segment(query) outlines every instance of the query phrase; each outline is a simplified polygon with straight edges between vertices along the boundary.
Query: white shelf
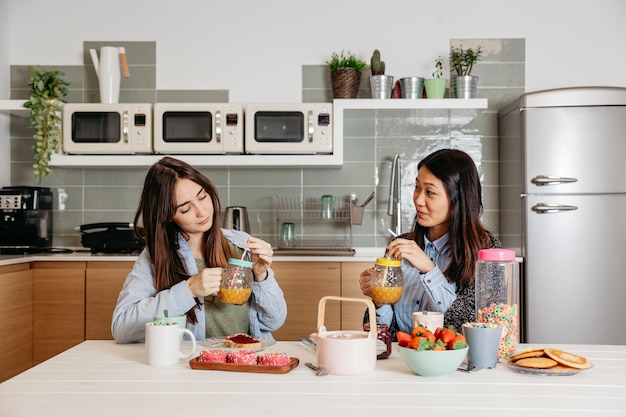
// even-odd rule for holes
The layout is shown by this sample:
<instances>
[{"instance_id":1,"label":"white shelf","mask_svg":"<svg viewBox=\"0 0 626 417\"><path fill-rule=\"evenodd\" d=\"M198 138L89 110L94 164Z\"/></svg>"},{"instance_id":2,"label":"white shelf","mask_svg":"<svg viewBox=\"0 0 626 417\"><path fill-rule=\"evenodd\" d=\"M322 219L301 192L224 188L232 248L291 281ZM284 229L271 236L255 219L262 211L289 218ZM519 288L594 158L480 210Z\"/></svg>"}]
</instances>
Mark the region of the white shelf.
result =
<instances>
[{"instance_id":1,"label":"white shelf","mask_svg":"<svg viewBox=\"0 0 626 417\"><path fill-rule=\"evenodd\" d=\"M456 110L464 112L468 110L475 110L477 114L488 105L488 99L338 99L333 101L334 125L334 153L330 155L170 155L176 158L183 160L197 167L228 167L251 168L263 167L282 168L307 167L316 168L339 167L343 165L343 119L345 110L450 110L451 114ZM166 155L82 155L56 154L51 157L50 165L58 167L102 167L113 168L123 166L146 167L152 165ZM19 112L20 115L27 115L28 109L23 108L24 100L0 100L0 111Z\"/></svg>"},{"instance_id":2,"label":"white shelf","mask_svg":"<svg viewBox=\"0 0 626 417\"><path fill-rule=\"evenodd\" d=\"M338 167L343 164L343 144L341 150L332 155L168 155L184 161L196 167L227 167L252 168L260 167L285 168L301 167L303 166L315 168ZM150 166L166 155L79 155L57 154L51 157L50 165L60 167L117 167L124 166L145 167Z\"/></svg>"},{"instance_id":3,"label":"white shelf","mask_svg":"<svg viewBox=\"0 0 626 417\"><path fill-rule=\"evenodd\" d=\"M444 109L453 110L457 109L461 110L474 109L476 110L487 109L488 101L485 97L480 99L337 99L333 101L334 111L341 110L361 109L384 110L382 109L399 110L430 110L439 110ZM337 112L334 116L337 117Z\"/></svg>"},{"instance_id":4,"label":"white shelf","mask_svg":"<svg viewBox=\"0 0 626 417\"><path fill-rule=\"evenodd\" d=\"M0 100L0 112L14 114L21 116L27 117L30 111L29 109L23 107L25 100Z\"/></svg>"}]
</instances>

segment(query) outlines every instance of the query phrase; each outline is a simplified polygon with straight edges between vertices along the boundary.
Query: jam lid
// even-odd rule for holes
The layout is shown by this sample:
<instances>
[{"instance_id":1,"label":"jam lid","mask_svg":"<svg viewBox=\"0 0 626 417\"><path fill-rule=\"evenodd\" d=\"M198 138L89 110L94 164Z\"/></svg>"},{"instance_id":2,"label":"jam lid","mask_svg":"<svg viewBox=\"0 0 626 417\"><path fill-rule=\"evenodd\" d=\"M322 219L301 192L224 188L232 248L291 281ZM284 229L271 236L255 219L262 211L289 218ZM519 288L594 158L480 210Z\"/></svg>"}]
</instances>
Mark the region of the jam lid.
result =
<instances>
[{"instance_id":1,"label":"jam lid","mask_svg":"<svg viewBox=\"0 0 626 417\"><path fill-rule=\"evenodd\" d=\"M230 258L228 261L228 264L231 265L244 266L242 267L252 268L253 264L252 262L238 259L234 258Z\"/></svg>"},{"instance_id":2,"label":"jam lid","mask_svg":"<svg viewBox=\"0 0 626 417\"><path fill-rule=\"evenodd\" d=\"M478 259L486 261L497 261L501 262L514 261L516 256L515 255L515 251L507 249L497 248L493 248L491 249L483 249L478 252Z\"/></svg>"},{"instance_id":3,"label":"jam lid","mask_svg":"<svg viewBox=\"0 0 626 417\"><path fill-rule=\"evenodd\" d=\"M401 264L401 260L394 259L381 257L376 259L376 264L379 264L385 266L399 267Z\"/></svg>"}]
</instances>

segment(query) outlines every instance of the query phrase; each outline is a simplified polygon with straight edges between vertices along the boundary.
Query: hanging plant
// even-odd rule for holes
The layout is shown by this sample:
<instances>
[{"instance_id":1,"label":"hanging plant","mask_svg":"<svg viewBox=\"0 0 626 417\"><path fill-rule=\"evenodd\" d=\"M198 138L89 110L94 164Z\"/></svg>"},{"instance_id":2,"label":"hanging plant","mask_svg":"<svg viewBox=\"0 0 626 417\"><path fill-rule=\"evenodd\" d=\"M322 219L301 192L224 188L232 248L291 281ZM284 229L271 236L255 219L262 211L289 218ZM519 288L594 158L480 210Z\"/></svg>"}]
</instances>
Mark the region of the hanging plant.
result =
<instances>
[{"instance_id":1,"label":"hanging plant","mask_svg":"<svg viewBox=\"0 0 626 417\"><path fill-rule=\"evenodd\" d=\"M32 89L29 99L24 103L24 107L30 109L29 125L36 131L33 137L35 141L32 147L34 154L34 174L38 184L41 184L42 178L49 175L51 171L49 164L51 155L60 148L62 121L61 112L63 103L68 92L68 84L62 77L65 73L54 68L43 69L39 66L31 66L30 68L33 73L26 84Z\"/></svg>"}]
</instances>

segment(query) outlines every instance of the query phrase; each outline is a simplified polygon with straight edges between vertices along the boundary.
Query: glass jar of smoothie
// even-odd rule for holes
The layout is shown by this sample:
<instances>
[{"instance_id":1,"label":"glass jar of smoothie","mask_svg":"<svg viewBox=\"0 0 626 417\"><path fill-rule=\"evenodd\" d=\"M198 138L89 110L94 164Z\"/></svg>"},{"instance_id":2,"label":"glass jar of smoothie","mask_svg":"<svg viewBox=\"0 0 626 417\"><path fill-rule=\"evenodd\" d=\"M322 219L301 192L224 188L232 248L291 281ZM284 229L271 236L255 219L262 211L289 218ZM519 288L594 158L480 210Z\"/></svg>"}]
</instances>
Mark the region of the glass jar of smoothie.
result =
<instances>
[{"instance_id":1,"label":"glass jar of smoothie","mask_svg":"<svg viewBox=\"0 0 626 417\"><path fill-rule=\"evenodd\" d=\"M252 292L252 285L253 279L252 268L253 262L232 258L228 262L228 267L223 271L220 286L219 297L223 303L241 305L247 302Z\"/></svg>"},{"instance_id":2,"label":"glass jar of smoothie","mask_svg":"<svg viewBox=\"0 0 626 417\"><path fill-rule=\"evenodd\" d=\"M403 291L404 277L401 268L401 260L386 258L377 258L372 275L371 288L371 292L372 300L377 304L395 304L400 300Z\"/></svg>"}]
</instances>

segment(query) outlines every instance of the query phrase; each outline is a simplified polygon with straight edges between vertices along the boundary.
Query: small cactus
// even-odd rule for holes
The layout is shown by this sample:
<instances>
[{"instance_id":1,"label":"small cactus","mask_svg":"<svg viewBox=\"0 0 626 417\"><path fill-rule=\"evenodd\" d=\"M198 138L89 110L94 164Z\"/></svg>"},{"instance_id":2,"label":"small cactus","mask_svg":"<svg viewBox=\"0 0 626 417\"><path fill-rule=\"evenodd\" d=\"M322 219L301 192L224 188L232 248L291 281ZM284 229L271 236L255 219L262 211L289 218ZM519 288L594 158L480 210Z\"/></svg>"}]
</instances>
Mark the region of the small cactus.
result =
<instances>
[{"instance_id":1,"label":"small cactus","mask_svg":"<svg viewBox=\"0 0 626 417\"><path fill-rule=\"evenodd\" d=\"M385 65L384 61L381 61L380 56L380 52L377 48L376 51L375 49L371 58L371 71L372 75L384 75L385 71Z\"/></svg>"}]
</instances>

